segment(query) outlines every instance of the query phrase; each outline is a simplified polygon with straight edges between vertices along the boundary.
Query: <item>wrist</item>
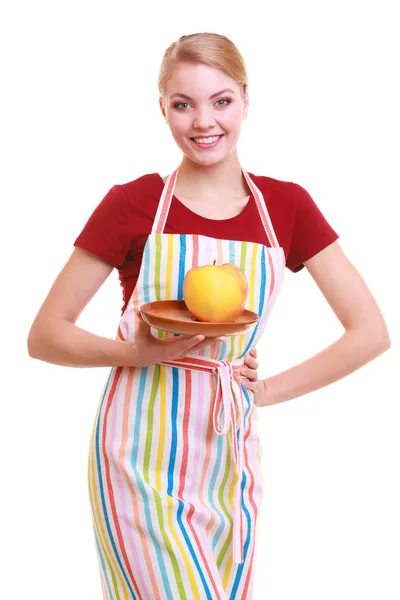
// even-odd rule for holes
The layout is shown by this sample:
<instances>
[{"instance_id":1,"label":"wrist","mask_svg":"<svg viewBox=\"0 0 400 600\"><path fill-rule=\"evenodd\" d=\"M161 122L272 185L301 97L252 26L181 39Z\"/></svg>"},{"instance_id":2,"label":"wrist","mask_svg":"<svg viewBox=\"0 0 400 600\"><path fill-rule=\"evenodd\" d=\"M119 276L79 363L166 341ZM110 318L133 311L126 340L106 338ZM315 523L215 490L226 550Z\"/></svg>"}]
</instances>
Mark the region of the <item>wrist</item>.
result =
<instances>
[{"instance_id":1,"label":"wrist","mask_svg":"<svg viewBox=\"0 0 400 600\"><path fill-rule=\"evenodd\" d=\"M267 406L271 404L270 399L270 394L269 383L268 379L263 379L261 380L262 384L259 406L264 407L262 406Z\"/></svg>"},{"instance_id":2,"label":"wrist","mask_svg":"<svg viewBox=\"0 0 400 600\"><path fill-rule=\"evenodd\" d=\"M268 381L267 379L263 379L263 391L262 398L263 404L265 407L268 403L268 396L269 392L268 387Z\"/></svg>"},{"instance_id":3,"label":"wrist","mask_svg":"<svg viewBox=\"0 0 400 600\"><path fill-rule=\"evenodd\" d=\"M102 362L113 367L131 367L136 366L137 349L135 344L130 341L128 341L117 339L107 341L110 342L104 346L103 350L104 352Z\"/></svg>"},{"instance_id":4,"label":"wrist","mask_svg":"<svg viewBox=\"0 0 400 600\"><path fill-rule=\"evenodd\" d=\"M126 367L134 367L138 366L137 361L138 363L138 351L137 344L133 341L121 341L121 352L120 359L121 361L119 366Z\"/></svg>"}]
</instances>

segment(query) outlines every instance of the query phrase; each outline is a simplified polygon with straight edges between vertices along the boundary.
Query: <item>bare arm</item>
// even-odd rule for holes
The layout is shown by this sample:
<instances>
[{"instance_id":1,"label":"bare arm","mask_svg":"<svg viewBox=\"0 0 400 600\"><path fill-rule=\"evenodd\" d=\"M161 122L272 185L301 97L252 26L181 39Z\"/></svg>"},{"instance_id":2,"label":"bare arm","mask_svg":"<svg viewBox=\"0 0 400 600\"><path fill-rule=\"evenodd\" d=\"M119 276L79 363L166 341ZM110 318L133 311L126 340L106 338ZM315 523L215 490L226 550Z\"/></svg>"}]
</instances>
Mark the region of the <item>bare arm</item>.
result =
<instances>
[{"instance_id":1,"label":"bare arm","mask_svg":"<svg viewBox=\"0 0 400 600\"><path fill-rule=\"evenodd\" d=\"M214 341L202 336L181 336L160 340L153 337L148 326L139 319L137 333L133 341L114 340L91 333L79 327L75 324L80 314L110 274L113 267L93 254L76 247L71 256L58 276L32 324L27 341L29 355L33 358L59 365L75 367L128 366L143 366L173 359L199 349Z\"/></svg>"},{"instance_id":2,"label":"bare arm","mask_svg":"<svg viewBox=\"0 0 400 600\"><path fill-rule=\"evenodd\" d=\"M28 338L28 351L31 357L55 364L69 366L77 366L82 367L116 365L126 362L127 346L125 342L102 337L86 331L75 325L80 314L110 274L113 267L94 255L77 247L55 281L49 293L39 311L31 327Z\"/></svg>"},{"instance_id":3,"label":"bare arm","mask_svg":"<svg viewBox=\"0 0 400 600\"><path fill-rule=\"evenodd\" d=\"M390 348L391 342L383 316L364 280L353 265L345 255L338 242L336 241L306 262L306 267L346 331L338 340L314 356L283 372L263 380L264 388L260 396L259 406L275 404L295 398L321 388L342 378L363 366Z\"/></svg>"}]
</instances>

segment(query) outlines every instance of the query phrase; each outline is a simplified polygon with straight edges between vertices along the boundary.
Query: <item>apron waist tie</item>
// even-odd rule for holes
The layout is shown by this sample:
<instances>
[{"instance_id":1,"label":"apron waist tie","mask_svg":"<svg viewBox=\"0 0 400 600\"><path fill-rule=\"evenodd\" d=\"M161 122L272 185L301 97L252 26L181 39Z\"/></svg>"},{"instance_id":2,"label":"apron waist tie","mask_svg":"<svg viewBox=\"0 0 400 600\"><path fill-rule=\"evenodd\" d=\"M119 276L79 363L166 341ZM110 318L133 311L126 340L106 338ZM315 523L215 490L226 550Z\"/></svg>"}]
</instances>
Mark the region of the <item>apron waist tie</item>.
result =
<instances>
[{"instance_id":1,"label":"apron waist tie","mask_svg":"<svg viewBox=\"0 0 400 600\"><path fill-rule=\"evenodd\" d=\"M217 434L226 436L231 425L232 442L234 461L237 466L237 478L234 495L233 534L233 563L243 563L243 526L242 503L242 487L241 489L244 461L244 404L240 373L244 360L240 359L231 362L223 360L218 360L197 356L188 356L183 358L159 363L166 366L179 367L190 370L210 373L217 376L217 388L213 411L213 426ZM235 401L239 412L239 440L236 435L237 424ZM222 405L224 410L224 422L220 428L221 410Z\"/></svg>"}]
</instances>

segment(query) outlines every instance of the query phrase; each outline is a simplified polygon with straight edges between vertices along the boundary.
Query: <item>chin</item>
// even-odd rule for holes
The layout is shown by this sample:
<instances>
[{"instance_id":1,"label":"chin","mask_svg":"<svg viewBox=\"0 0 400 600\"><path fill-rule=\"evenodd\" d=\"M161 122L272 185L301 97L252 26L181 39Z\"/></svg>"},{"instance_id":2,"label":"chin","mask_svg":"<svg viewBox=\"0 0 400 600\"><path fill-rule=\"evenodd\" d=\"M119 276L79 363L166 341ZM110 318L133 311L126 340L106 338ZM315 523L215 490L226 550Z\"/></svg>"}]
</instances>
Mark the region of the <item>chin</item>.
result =
<instances>
[{"instance_id":1,"label":"chin","mask_svg":"<svg viewBox=\"0 0 400 600\"><path fill-rule=\"evenodd\" d=\"M235 148L229 149L227 152L226 147L223 152L217 152L213 153L210 151L194 151L190 148L188 149L187 145L179 145L180 149L186 157L194 163L200 165L205 165L210 166L224 161L231 153Z\"/></svg>"},{"instance_id":2,"label":"chin","mask_svg":"<svg viewBox=\"0 0 400 600\"><path fill-rule=\"evenodd\" d=\"M190 155L186 154L186 157L193 163L199 166L208 167L212 167L225 161L227 157L228 156L225 154L219 157L214 157L212 160L211 158L207 160L202 160L197 157L194 157Z\"/></svg>"}]
</instances>

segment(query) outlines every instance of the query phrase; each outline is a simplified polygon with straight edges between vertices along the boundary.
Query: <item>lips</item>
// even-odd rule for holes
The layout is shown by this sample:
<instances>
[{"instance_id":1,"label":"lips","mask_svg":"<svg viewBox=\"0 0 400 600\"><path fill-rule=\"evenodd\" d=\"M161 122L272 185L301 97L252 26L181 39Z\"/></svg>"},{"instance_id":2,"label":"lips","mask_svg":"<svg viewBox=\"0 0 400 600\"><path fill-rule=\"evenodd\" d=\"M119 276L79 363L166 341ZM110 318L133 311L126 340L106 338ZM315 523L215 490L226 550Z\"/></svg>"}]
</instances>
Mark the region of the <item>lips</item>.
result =
<instances>
[{"instance_id":1,"label":"lips","mask_svg":"<svg viewBox=\"0 0 400 600\"><path fill-rule=\"evenodd\" d=\"M225 134L215 134L213 135L201 136L191 137L190 139L194 141L196 141L199 139L205 139L217 137L220 138Z\"/></svg>"},{"instance_id":2,"label":"lips","mask_svg":"<svg viewBox=\"0 0 400 600\"><path fill-rule=\"evenodd\" d=\"M204 151L211 150L218 146L221 140L224 136L222 133L221 135L217 136L208 136L215 139L214 140L214 141L206 143L202 142L198 142L195 138L190 138L190 139L197 149ZM200 138L203 139L210 139L208 138Z\"/></svg>"}]
</instances>

